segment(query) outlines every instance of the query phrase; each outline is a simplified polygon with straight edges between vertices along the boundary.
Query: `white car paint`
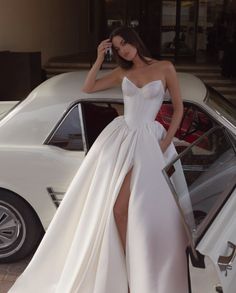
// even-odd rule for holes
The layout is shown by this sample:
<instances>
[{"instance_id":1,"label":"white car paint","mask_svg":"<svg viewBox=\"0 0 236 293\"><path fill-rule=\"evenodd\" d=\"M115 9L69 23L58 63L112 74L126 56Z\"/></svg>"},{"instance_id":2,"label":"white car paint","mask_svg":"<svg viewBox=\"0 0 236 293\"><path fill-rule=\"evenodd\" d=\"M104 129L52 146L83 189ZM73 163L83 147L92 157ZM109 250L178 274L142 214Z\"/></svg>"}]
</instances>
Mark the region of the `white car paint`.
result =
<instances>
[{"instance_id":1,"label":"white car paint","mask_svg":"<svg viewBox=\"0 0 236 293\"><path fill-rule=\"evenodd\" d=\"M84 157L84 152L71 152L54 146L40 145L42 146L30 145L21 145L17 146L5 145L6 146L0 145L0 159L2 168L0 168L0 185L1 187L12 191L24 198L33 208L39 217L44 228L47 228L56 210L56 207L53 202L47 191L47 187L51 187L56 191L65 192L71 180L81 164Z\"/></svg>"},{"instance_id":2,"label":"white car paint","mask_svg":"<svg viewBox=\"0 0 236 293\"><path fill-rule=\"evenodd\" d=\"M70 105L77 100L94 100L122 101L122 95L120 87L115 88L91 94L82 93L81 87L88 71L81 71L62 74L49 79L34 89L26 99L17 105L17 101L0 103L0 188L4 188L14 192L26 200L37 214L45 230L56 212L56 207L48 193L47 187L52 187L55 191L65 192L83 160L85 155L85 151L68 151L55 146L43 144ZM205 270L193 266L190 260L190 272L192 279L192 293L214 293L216 284L223 283L226 289L226 293L236 292L230 287L229 277L224 277L223 273L216 269L217 256L226 254L227 246L223 247L218 241L220 236L235 243L236 239L231 235L236 235L234 214L236 201L234 195L221 212L220 218L214 222L212 228L207 233L196 249L205 255ZM185 73L179 73L178 76L183 100L191 102L202 108L212 116L217 121L236 135L236 126L231 123L214 110L204 103L207 92L205 85L195 76ZM235 277L235 268L230 273L230 278ZM167 90L166 99L170 98ZM100 74L106 74L106 70ZM6 115L9 109L13 109ZM227 226L229 221L231 225Z\"/></svg>"},{"instance_id":3,"label":"white car paint","mask_svg":"<svg viewBox=\"0 0 236 293\"><path fill-rule=\"evenodd\" d=\"M211 293L216 293L216 285L221 285L226 293L235 293L236 289L235 278L236 280L236 267L235 262L232 266L232 269L228 271L227 276L225 271L220 270L217 262L220 255L221 256L230 255L231 251L227 244L227 241L230 241L235 244L236 242L236 219L235 215L236 207L236 189L233 193L229 199L224 206L217 217L212 224L210 228L206 233L201 241L195 248L204 255L206 255L205 261L206 269L202 269L194 268L190 262L191 269L190 270L192 282L192 293L198 293L202 292Z\"/></svg>"},{"instance_id":4,"label":"white car paint","mask_svg":"<svg viewBox=\"0 0 236 293\"><path fill-rule=\"evenodd\" d=\"M120 87L107 90L92 94L82 93L81 88L87 71L80 71L61 74L49 79L33 90L26 99L16 106L10 113L0 120L0 157L1 165L5 167L0 169L0 187L6 188L18 194L22 197L27 200L39 216L44 228L46 229L55 212L55 207L51 201L46 190L48 184L58 190L66 191L69 184L80 165L84 156L84 152L74 152L63 150L53 146L48 146L43 144L45 140L68 107L74 101L81 99L110 99L108 100L122 99L122 95ZM184 100L190 100L189 93L191 93L191 97L196 103L204 99L206 92L206 88L200 80L192 75L181 73L179 76L182 94ZM61 182L59 186L56 182ZM191 89L189 92L189 84ZM169 98L167 92L166 97Z\"/></svg>"},{"instance_id":5,"label":"white car paint","mask_svg":"<svg viewBox=\"0 0 236 293\"><path fill-rule=\"evenodd\" d=\"M5 116L8 112L9 111L20 102L18 101L1 101L0 104L0 119Z\"/></svg>"}]
</instances>

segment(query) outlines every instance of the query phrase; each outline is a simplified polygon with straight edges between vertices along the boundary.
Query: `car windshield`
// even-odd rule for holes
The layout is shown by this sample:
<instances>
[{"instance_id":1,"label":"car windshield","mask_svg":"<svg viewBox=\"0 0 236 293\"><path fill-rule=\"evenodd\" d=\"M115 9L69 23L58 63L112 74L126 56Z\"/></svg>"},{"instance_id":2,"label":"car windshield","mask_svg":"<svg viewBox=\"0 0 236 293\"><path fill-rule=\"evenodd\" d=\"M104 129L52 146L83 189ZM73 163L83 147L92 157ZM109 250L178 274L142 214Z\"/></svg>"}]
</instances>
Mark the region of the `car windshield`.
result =
<instances>
[{"instance_id":1,"label":"car windshield","mask_svg":"<svg viewBox=\"0 0 236 293\"><path fill-rule=\"evenodd\" d=\"M205 103L222 116L232 124L236 127L236 105L233 103L235 103L233 100L227 99L212 88L208 86L208 93L204 101Z\"/></svg>"}]
</instances>

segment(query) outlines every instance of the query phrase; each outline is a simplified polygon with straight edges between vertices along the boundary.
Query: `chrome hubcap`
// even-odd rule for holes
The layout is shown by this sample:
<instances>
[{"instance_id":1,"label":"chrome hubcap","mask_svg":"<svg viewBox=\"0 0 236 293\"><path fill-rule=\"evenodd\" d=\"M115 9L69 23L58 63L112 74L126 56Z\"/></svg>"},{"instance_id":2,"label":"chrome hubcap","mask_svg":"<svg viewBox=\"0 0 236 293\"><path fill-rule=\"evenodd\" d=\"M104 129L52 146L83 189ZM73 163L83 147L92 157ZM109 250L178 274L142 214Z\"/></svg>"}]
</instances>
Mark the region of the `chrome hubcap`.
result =
<instances>
[{"instance_id":1,"label":"chrome hubcap","mask_svg":"<svg viewBox=\"0 0 236 293\"><path fill-rule=\"evenodd\" d=\"M8 208L5 202L3 206L1 202L0 203L0 251L4 249L4 250L11 246L17 239L20 233L21 226L22 226L20 221L19 220L20 216L16 210L14 210L14 208L9 206Z\"/></svg>"}]
</instances>

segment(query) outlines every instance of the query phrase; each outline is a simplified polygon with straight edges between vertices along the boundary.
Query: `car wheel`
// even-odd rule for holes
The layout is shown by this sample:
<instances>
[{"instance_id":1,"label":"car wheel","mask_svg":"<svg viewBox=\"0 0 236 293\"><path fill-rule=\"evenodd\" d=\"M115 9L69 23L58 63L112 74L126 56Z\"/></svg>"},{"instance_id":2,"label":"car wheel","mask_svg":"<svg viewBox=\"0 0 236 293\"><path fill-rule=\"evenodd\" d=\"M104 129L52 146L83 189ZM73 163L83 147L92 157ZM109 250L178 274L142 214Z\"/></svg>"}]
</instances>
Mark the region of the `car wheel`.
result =
<instances>
[{"instance_id":1,"label":"car wheel","mask_svg":"<svg viewBox=\"0 0 236 293\"><path fill-rule=\"evenodd\" d=\"M30 205L23 199L18 195L14 193L4 189L0 189L0 263L20 260L28 255L36 249L44 233L44 230L40 221L36 214Z\"/></svg>"}]
</instances>

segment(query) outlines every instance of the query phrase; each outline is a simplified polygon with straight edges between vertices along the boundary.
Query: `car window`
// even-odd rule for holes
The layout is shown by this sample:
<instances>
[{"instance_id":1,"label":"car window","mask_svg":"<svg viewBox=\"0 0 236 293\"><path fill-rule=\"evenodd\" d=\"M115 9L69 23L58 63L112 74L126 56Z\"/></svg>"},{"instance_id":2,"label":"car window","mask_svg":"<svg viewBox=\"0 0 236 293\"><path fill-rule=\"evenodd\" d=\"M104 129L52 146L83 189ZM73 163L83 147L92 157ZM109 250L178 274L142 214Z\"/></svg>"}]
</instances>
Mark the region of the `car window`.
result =
<instances>
[{"instance_id":1,"label":"car window","mask_svg":"<svg viewBox=\"0 0 236 293\"><path fill-rule=\"evenodd\" d=\"M68 150L82 151L84 149L83 145L82 132L79 111L79 105L76 105L66 114L51 136L47 144L52 145Z\"/></svg>"},{"instance_id":2,"label":"car window","mask_svg":"<svg viewBox=\"0 0 236 293\"><path fill-rule=\"evenodd\" d=\"M217 126L210 130L196 141L184 151L163 170L164 174L184 217L187 229L191 235L193 243L197 243L207 229L210 223L219 211L225 201L230 195L235 187L236 177L236 154L235 150L236 146L236 142L235 138L229 134L225 128ZM194 220L193 224L188 221L189 215L188 216L189 210L187 212L182 205L181 207L180 200L183 194L178 194L172 182L172 177L175 172L175 164L178 160L181 162L188 188L188 192L190 197L192 206L191 210Z\"/></svg>"},{"instance_id":3,"label":"car window","mask_svg":"<svg viewBox=\"0 0 236 293\"><path fill-rule=\"evenodd\" d=\"M175 135L178 140L186 142L185 146L192 143L214 126L216 125L216 122L202 109L196 105L189 102L184 102L184 111L182 119L179 127ZM173 105L169 102L164 102L161 108L157 115L156 120L160 122L164 126L167 131L169 127L171 122L173 111ZM182 150L181 146L177 148L177 151L181 152Z\"/></svg>"},{"instance_id":4,"label":"car window","mask_svg":"<svg viewBox=\"0 0 236 293\"><path fill-rule=\"evenodd\" d=\"M101 132L112 120L118 116L123 114L123 106L121 103L99 102L94 103L90 102L83 102L82 104L81 102L81 107L83 115L83 120L85 136L87 150L91 147L93 143Z\"/></svg>"}]
</instances>

